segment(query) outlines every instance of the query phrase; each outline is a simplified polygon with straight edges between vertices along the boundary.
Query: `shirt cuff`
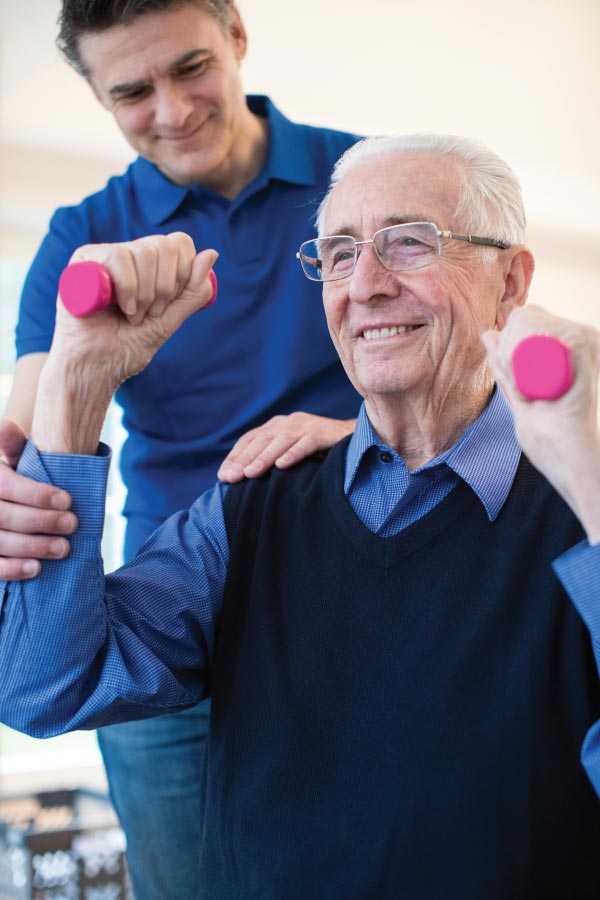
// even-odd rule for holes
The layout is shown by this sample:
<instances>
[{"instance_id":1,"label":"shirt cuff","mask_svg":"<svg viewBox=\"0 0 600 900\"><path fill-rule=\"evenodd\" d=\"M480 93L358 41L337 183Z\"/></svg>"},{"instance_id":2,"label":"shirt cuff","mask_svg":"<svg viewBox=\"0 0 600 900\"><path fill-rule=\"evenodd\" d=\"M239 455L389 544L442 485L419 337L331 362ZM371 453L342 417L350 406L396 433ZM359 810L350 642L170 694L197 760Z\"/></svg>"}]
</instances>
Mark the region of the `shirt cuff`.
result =
<instances>
[{"instance_id":1,"label":"shirt cuff","mask_svg":"<svg viewBox=\"0 0 600 900\"><path fill-rule=\"evenodd\" d=\"M600 544L590 545L586 539L578 544L556 559L552 564L553 569L588 628L593 638L600 639Z\"/></svg>"},{"instance_id":2,"label":"shirt cuff","mask_svg":"<svg viewBox=\"0 0 600 900\"><path fill-rule=\"evenodd\" d=\"M38 482L53 485L68 492L72 499L71 511L78 517L78 533L100 538L103 531L106 490L111 455L111 450L107 445L100 443L97 456L40 452L32 441L28 440L20 460L17 472Z\"/></svg>"}]
</instances>

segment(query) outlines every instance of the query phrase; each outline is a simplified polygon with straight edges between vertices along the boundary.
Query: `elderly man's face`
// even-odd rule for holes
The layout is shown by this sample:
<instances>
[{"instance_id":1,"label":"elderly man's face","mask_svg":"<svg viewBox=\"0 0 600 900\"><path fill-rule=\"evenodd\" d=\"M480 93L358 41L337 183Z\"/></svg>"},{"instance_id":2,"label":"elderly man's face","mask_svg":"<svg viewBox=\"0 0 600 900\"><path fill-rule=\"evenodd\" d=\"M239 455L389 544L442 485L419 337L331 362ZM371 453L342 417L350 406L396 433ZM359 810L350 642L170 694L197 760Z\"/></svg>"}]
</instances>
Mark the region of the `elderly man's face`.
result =
<instances>
[{"instance_id":1,"label":"elderly man's face","mask_svg":"<svg viewBox=\"0 0 600 900\"><path fill-rule=\"evenodd\" d=\"M323 284L323 297L330 333L351 381L367 400L375 400L387 394L446 398L450 392L481 385L485 370L485 353L479 336L484 329L504 324L500 300L504 292L502 250L486 262L482 252L468 243L443 239L442 255L426 268L402 272L388 272L378 260L371 244L363 248L351 277ZM332 193L326 215L325 234L350 234L358 241L371 239L375 231L400 221L432 221L441 229L464 233L464 225L454 216L461 187L461 169L453 160L421 154L403 153L365 160L347 174Z\"/></svg>"}]
</instances>

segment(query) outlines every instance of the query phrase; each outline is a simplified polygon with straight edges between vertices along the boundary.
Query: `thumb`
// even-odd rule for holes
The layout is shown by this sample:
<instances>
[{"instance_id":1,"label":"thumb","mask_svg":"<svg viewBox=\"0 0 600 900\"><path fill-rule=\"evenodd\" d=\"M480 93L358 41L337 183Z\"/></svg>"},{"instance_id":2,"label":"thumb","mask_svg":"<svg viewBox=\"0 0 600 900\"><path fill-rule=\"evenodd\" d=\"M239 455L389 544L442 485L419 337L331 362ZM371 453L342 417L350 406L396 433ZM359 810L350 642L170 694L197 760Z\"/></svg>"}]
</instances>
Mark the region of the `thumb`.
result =
<instances>
[{"instance_id":1,"label":"thumb","mask_svg":"<svg viewBox=\"0 0 600 900\"><path fill-rule=\"evenodd\" d=\"M521 398L515 388L511 362L509 358L505 358L500 349L500 344L501 336L499 332L494 330L487 330L481 334L481 339L487 352L487 360L493 375L495 379L503 391L509 402L516 403Z\"/></svg>"},{"instance_id":2,"label":"thumb","mask_svg":"<svg viewBox=\"0 0 600 900\"><path fill-rule=\"evenodd\" d=\"M26 436L19 426L13 422L8 420L0 421L0 458L8 465L12 468L16 468L26 442Z\"/></svg>"},{"instance_id":3,"label":"thumb","mask_svg":"<svg viewBox=\"0 0 600 900\"><path fill-rule=\"evenodd\" d=\"M192 265L190 276L179 298L194 306L194 311L204 308L210 301L213 295L213 282L208 276L218 257L218 253L210 248L201 252L197 255Z\"/></svg>"},{"instance_id":4,"label":"thumb","mask_svg":"<svg viewBox=\"0 0 600 900\"><path fill-rule=\"evenodd\" d=\"M169 331L173 332L191 315L209 305L213 294L213 282L209 276L213 266L218 257L218 253L210 248L197 254L193 262L189 279L178 297L167 308L162 318Z\"/></svg>"}]
</instances>

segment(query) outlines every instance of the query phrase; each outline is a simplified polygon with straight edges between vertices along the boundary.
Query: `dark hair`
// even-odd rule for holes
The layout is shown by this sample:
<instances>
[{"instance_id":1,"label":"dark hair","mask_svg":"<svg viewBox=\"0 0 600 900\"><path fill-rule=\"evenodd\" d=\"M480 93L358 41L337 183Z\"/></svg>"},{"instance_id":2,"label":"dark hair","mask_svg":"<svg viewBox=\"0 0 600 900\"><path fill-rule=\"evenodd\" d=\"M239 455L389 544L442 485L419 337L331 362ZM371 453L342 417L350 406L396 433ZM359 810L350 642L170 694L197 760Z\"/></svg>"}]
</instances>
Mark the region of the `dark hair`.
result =
<instances>
[{"instance_id":1,"label":"dark hair","mask_svg":"<svg viewBox=\"0 0 600 900\"><path fill-rule=\"evenodd\" d=\"M63 0L61 12L58 19L59 32L56 42L57 46L69 64L80 74L86 77L90 74L81 57L79 49L79 39L84 34L104 31L114 26L131 24L136 18L147 13L165 11L171 8L192 4L204 10L218 20L224 27L229 22L230 10L233 0Z\"/></svg>"}]
</instances>

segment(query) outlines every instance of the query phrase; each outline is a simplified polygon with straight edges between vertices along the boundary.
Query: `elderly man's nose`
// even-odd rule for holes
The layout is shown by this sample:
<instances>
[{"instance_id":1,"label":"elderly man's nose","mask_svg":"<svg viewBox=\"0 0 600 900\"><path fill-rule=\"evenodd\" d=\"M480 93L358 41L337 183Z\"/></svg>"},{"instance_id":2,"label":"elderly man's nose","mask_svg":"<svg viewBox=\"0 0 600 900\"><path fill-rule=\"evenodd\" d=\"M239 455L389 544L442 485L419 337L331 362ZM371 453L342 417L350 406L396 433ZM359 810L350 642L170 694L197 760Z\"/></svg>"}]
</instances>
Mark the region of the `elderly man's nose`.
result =
<instances>
[{"instance_id":1,"label":"elderly man's nose","mask_svg":"<svg viewBox=\"0 0 600 900\"><path fill-rule=\"evenodd\" d=\"M350 298L357 302L367 302L372 296L389 290L390 273L381 263L375 251L373 244L368 244L359 248L358 256L354 270L350 278L349 292Z\"/></svg>"}]
</instances>

